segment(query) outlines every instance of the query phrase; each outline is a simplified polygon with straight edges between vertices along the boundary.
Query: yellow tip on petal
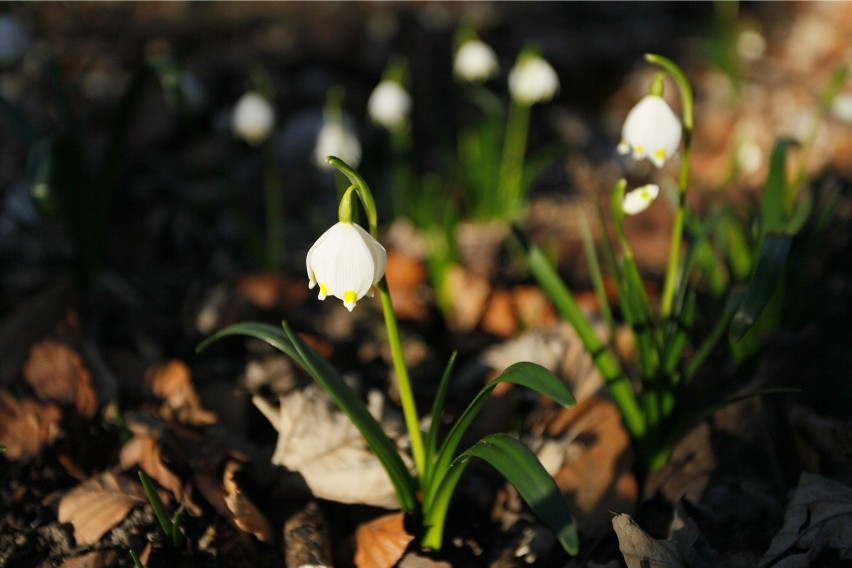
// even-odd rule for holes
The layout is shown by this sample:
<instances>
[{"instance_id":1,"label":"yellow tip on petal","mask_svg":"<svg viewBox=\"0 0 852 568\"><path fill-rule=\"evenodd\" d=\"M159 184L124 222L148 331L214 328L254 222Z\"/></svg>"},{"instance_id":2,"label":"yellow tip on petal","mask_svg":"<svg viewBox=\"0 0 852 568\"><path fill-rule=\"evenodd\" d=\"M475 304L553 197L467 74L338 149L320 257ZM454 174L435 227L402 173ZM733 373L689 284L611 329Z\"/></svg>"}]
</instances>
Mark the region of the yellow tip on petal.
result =
<instances>
[{"instance_id":1,"label":"yellow tip on petal","mask_svg":"<svg viewBox=\"0 0 852 568\"><path fill-rule=\"evenodd\" d=\"M644 146L640 145L636 145L634 148L634 152L638 155L644 155L645 153Z\"/></svg>"},{"instance_id":2,"label":"yellow tip on petal","mask_svg":"<svg viewBox=\"0 0 852 568\"><path fill-rule=\"evenodd\" d=\"M319 292L318 299L323 300L327 297L328 293L328 290L326 285L321 283L319 285Z\"/></svg>"},{"instance_id":3,"label":"yellow tip on petal","mask_svg":"<svg viewBox=\"0 0 852 568\"><path fill-rule=\"evenodd\" d=\"M654 152L654 156L662 160L665 160L666 156L666 154L665 149L658 149L658 150Z\"/></svg>"},{"instance_id":4,"label":"yellow tip on petal","mask_svg":"<svg viewBox=\"0 0 852 568\"><path fill-rule=\"evenodd\" d=\"M343 295L344 306L348 308L350 312L355 307L357 299L357 295L355 291L346 290Z\"/></svg>"}]
</instances>

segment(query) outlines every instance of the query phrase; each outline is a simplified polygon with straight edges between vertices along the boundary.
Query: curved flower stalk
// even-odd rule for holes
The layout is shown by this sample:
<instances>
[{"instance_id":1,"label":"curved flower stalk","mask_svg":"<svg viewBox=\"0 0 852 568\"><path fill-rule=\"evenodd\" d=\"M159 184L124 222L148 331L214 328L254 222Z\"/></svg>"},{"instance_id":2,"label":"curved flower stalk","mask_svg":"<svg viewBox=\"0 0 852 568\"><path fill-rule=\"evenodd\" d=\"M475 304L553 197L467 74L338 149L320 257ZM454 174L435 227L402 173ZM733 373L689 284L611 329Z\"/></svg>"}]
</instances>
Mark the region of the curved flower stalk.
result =
<instances>
[{"instance_id":1,"label":"curved flower stalk","mask_svg":"<svg viewBox=\"0 0 852 568\"><path fill-rule=\"evenodd\" d=\"M475 84L482 83L494 76L499 70L499 65L496 53L489 45L478 39L473 38L463 42L456 51L453 64L453 71L456 78L460 80Z\"/></svg>"},{"instance_id":2,"label":"curved flower stalk","mask_svg":"<svg viewBox=\"0 0 852 568\"><path fill-rule=\"evenodd\" d=\"M267 99L258 92L250 91L241 96L237 102L232 113L231 124L232 130L236 136L242 139L252 146L260 145L269 137L275 124L276 116L275 111Z\"/></svg>"},{"instance_id":3,"label":"curved flower stalk","mask_svg":"<svg viewBox=\"0 0 852 568\"><path fill-rule=\"evenodd\" d=\"M625 121L622 132L622 139L618 147L618 151L623 154L631 152L634 159L639 160L647 158L658 168L662 167L668 159L674 156L680 144L682 135L682 127L680 121L662 97L658 95L651 94L646 96L630 110Z\"/></svg>"},{"instance_id":4,"label":"curved flower stalk","mask_svg":"<svg viewBox=\"0 0 852 568\"><path fill-rule=\"evenodd\" d=\"M383 276L387 261L387 255L383 246L358 224L341 221L332 226L316 241L307 254L306 263L310 289L319 286L319 299L324 300L329 294L343 300L344 306L351 312L354 308L357 301L366 295L372 296L371 290Z\"/></svg>"}]
</instances>

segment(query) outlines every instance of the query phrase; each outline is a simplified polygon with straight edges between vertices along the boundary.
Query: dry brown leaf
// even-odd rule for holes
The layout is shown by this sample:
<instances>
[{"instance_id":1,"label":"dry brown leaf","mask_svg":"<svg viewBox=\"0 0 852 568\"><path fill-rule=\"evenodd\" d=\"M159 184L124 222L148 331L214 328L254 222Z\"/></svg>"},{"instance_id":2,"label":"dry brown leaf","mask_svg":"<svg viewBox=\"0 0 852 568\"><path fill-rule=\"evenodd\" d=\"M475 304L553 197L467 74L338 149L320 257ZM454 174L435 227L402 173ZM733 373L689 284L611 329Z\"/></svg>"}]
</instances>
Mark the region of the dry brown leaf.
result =
<instances>
[{"instance_id":1,"label":"dry brown leaf","mask_svg":"<svg viewBox=\"0 0 852 568\"><path fill-rule=\"evenodd\" d=\"M251 400L280 434L271 462L301 474L309 488L316 497L344 503L358 503L393 509L399 506L392 484L380 462L368 448L363 437L347 416L338 410L320 387L313 384L279 398L281 406L275 407L257 395ZM374 417L380 418L383 411L383 401L377 392L371 399L370 410Z\"/></svg>"},{"instance_id":2,"label":"dry brown leaf","mask_svg":"<svg viewBox=\"0 0 852 568\"><path fill-rule=\"evenodd\" d=\"M612 520L612 525L618 538L620 549L628 568L686 568L675 543L665 540L656 540L651 537L627 514L618 514Z\"/></svg>"},{"instance_id":3,"label":"dry brown leaf","mask_svg":"<svg viewBox=\"0 0 852 568\"><path fill-rule=\"evenodd\" d=\"M359 568L391 568L400 560L414 537L405 530L404 523L404 513L398 512L379 517L367 523L362 524L355 530L356 548L354 563Z\"/></svg>"},{"instance_id":4,"label":"dry brown leaf","mask_svg":"<svg viewBox=\"0 0 852 568\"><path fill-rule=\"evenodd\" d=\"M575 520L581 530L591 533L606 527L609 517L608 511L631 511L638 496L638 484L632 472L633 456L630 439L623 427L620 414L612 402L597 397L580 402L574 409L561 409L555 418L546 428L548 436L554 439L554 443L563 442L561 449L562 466L553 475L558 487L565 494ZM542 456L543 461L554 463L552 458L546 459Z\"/></svg>"},{"instance_id":5,"label":"dry brown leaf","mask_svg":"<svg viewBox=\"0 0 852 568\"><path fill-rule=\"evenodd\" d=\"M491 291L491 284L486 277L475 273L459 265L454 265L449 268L446 275L448 292L452 303L452 312L448 319L448 324L457 331L464 332L473 330L481 319L486 306L486 302Z\"/></svg>"},{"instance_id":6,"label":"dry brown leaf","mask_svg":"<svg viewBox=\"0 0 852 568\"><path fill-rule=\"evenodd\" d=\"M522 328L539 327L550 327L559 320L551 302L541 289L535 286L525 285L519 285L511 288L515 310Z\"/></svg>"},{"instance_id":7,"label":"dry brown leaf","mask_svg":"<svg viewBox=\"0 0 852 568\"><path fill-rule=\"evenodd\" d=\"M86 546L98 542L102 536L122 521L133 507L146 502L145 493L140 484L107 471L82 483L67 493L61 498L58 509L58 520L63 523L70 522L74 529L74 535L78 545Z\"/></svg>"},{"instance_id":8,"label":"dry brown leaf","mask_svg":"<svg viewBox=\"0 0 852 568\"><path fill-rule=\"evenodd\" d=\"M51 340L45 340L33 346L30 351L29 357L23 368L24 379L33 389L40 400L50 401L62 404L74 404L80 414L87 418L92 418L97 410L97 397L91 385L91 375L84 365L79 354L65 345Z\"/></svg>"},{"instance_id":9,"label":"dry brown leaf","mask_svg":"<svg viewBox=\"0 0 852 568\"><path fill-rule=\"evenodd\" d=\"M52 443L59 434L59 422L62 414L57 407L51 404L40 404L30 400L19 401L10 394L4 391L0 391L0 443L6 446L5 456L12 460L38 455L43 445Z\"/></svg>"},{"instance_id":10,"label":"dry brown leaf","mask_svg":"<svg viewBox=\"0 0 852 568\"><path fill-rule=\"evenodd\" d=\"M267 310L279 306L286 308L293 307L304 301L308 296L308 288L305 281L295 282L275 273L262 273L258 274L243 275L237 282L236 287L237 292L244 297L257 308Z\"/></svg>"},{"instance_id":11,"label":"dry brown leaf","mask_svg":"<svg viewBox=\"0 0 852 568\"><path fill-rule=\"evenodd\" d=\"M259 540L263 542L272 542L272 530L266 518L251 500L240 491L235 478L235 474L241 467L238 461L232 460L226 464L223 476L223 485L225 492L225 503L233 515L234 524L241 530L252 534Z\"/></svg>"},{"instance_id":12,"label":"dry brown leaf","mask_svg":"<svg viewBox=\"0 0 852 568\"><path fill-rule=\"evenodd\" d=\"M149 369L146 375L146 381L154 394L165 401L160 410L161 416L165 419L196 426L210 425L216 423L217 419L216 415L203 409L192 381L190 370L185 363L175 358L162 365Z\"/></svg>"},{"instance_id":13,"label":"dry brown leaf","mask_svg":"<svg viewBox=\"0 0 852 568\"><path fill-rule=\"evenodd\" d=\"M59 568L105 568L117 565L118 556L115 550L94 550L83 554L65 559L59 566Z\"/></svg>"},{"instance_id":14,"label":"dry brown leaf","mask_svg":"<svg viewBox=\"0 0 852 568\"><path fill-rule=\"evenodd\" d=\"M852 557L852 488L823 477L806 472L800 477L799 484L791 502L787 508L784 525L772 541L769 548L759 563L760 568L771 566L779 568L789 568L806 567L827 548L834 550L838 559L849 561Z\"/></svg>"},{"instance_id":15,"label":"dry brown leaf","mask_svg":"<svg viewBox=\"0 0 852 568\"><path fill-rule=\"evenodd\" d=\"M513 305L513 300L511 292L505 289L495 289L489 297L485 311L482 318L480 326L482 330L497 337L504 338L510 337L516 333L518 329L518 319L515 313Z\"/></svg>"},{"instance_id":16,"label":"dry brown leaf","mask_svg":"<svg viewBox=\"0 0 852 568\"><path fill-rule=\"evenodd\" d=\"M423 295L422 290L427 278L426 270L422 263L416 259L394 251L388 251L386 273L386 277L395 312L399 318L418 321L422 320L427 316L428 310L427 303Z\"/></svg>"},{"instance_id":17,"label":"dry brown leaf","mask_svg":"<svg viewBox=\"0 0 852 568\"><path fill-rule=\"evenodd\" d=\"M148 476L157 481L160 486L172 493L176 501L182 504L193 516L199 516L201 512L197 505L193 503L189 496L185 491L179 479L162 461L160 448L151 436L137 434L121 448L120 457L121 468L125 469L138 465Z\"/></svg>"}]
</instances>

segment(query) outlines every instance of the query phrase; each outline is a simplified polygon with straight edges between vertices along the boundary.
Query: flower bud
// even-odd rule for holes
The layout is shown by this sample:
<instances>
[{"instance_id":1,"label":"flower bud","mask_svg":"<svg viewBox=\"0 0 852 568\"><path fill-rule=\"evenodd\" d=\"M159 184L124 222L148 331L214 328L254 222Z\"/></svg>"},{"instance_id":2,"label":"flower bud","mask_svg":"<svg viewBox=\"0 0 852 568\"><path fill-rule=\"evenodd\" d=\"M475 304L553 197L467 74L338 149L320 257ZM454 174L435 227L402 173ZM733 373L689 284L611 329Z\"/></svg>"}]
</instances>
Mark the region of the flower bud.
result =
<instances>
[{"instance_id":1,"label":"flower bud","mask_svg":"<svg viewBox=\"0 0 852 568\"><path fill-rule=\"evenodd\" d=\"M631 191L624 195L622 206L624 212L628 215L634 215L646 210L657 197L659 193L659 186L654 184L647 184Z\"/></svg>"}]
</instances>

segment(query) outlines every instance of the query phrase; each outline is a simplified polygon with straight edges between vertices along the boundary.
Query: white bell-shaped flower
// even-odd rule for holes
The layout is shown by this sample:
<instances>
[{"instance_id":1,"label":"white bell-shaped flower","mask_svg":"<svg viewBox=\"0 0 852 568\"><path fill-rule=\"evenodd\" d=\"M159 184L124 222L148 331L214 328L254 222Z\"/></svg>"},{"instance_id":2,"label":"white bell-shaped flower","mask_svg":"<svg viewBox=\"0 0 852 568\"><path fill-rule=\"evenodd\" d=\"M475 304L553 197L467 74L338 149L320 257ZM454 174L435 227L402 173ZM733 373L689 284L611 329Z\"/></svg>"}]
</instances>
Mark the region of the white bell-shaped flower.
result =
<instances>
[{"instance_id":1,"label":"white bell-shaped flower","mask_svg":"<svg viewBox=\"0 0 852 568\"><path fill-rule=\"evenodd\" d=\"M648 184L637 188L625 194L623 199L622 206L624 212L629 215L634 215L646 210L659 194L659 186L654 184Z\"/></svg>"},{"instance_id":2,"label":"white bell-shaped flower","mask_svg":"<svg viewBox=\"0 0 852 568\"><path fill-rule=\"evenodd\" d=\"M327 162L327 156L337 156L353 167L358 167L362 154L362 148L359 140L352 128L348 126L339 112L333 112L326 115L317 137L313 155L314 163L321 169L334 169Z\"/></svg>"},{"instance_id":3,"label":"white bell-shaped flower","mask_svg":"<svg viewBox=\"0 0 852 568\"><path fill-rule=\"evenodd\" d=\"M383 80L373 90L368 101L368 112L373 122L387 129L392 130L404 125L407 120L411 107L411 97L404 87L400 83L390 80Z\"/></svg>"},{"instance_id":4,"label":"white bell-shaped flower","mask_svg":"<svg viewBox=\"0 0 852 568\"><path fill-rule=\"evenodd\" d=\"M357 301L366 295L371 295L371 288L377 284L384 274L387 262L387 255L384 247L365 230L357 224L342 222L338 222L326 231L309 250L306 260L306 264L309 281L309 289L319 285L319 299L323 300L330 295L343 300L344 306L351 312Z\"/></svg>"},{"instance_id":5,"label":"white bell-shaped flower","mask_svg":"<svg viewBox=\"0 0 852 568\"><path fill-rule=\"evenodd\" d=\"M269 136L273 129L276 118L275 111L266 98L255 92L246 92L238 101L233 110L231 124L234 134L252 145L257 145L265 141Z\"/></svg>"},{"instance_id":6,"label":"white bell-shaped flower","mask_svg":"<svg viewBox=\"0 0 852 568\"><path fill-rule=\"evenodd\" d=\"M472 83L481 83L492 77L499 70L497 55L491 47L482 41L474 39L463 43L456 52L454 60L454 73L457 78Z\"/></svg>"},{"instance_id":7,"label":"white bell-shaped flower","mask_svg":"<svg viewBox=\"0 0 852 568\"><path fill-rule=\"evenodd\" d=\"M518 102L528 105L550 101L558 91L560 86L557 74L551 65L541 57L533 55L521 56L515 67L511 70L508 78L509 88L512 97Z\"/></svg>"},{"instance_id":8,"label":"white bell-shaped flower","mask_svg":"<svg viewBox=\"0 0 852 568\"><path fill-rule=\"evenodd\" d=\"M646 157L658 168L662 167L666 161L675 154L680 144L682 133L681 122L662 97L654 95L647 95L634 106L628 114L622 130L622 139L618 147L618 151L623 154L631 152L634 158L638 160Z\"/></svg>"}]
</instances>

